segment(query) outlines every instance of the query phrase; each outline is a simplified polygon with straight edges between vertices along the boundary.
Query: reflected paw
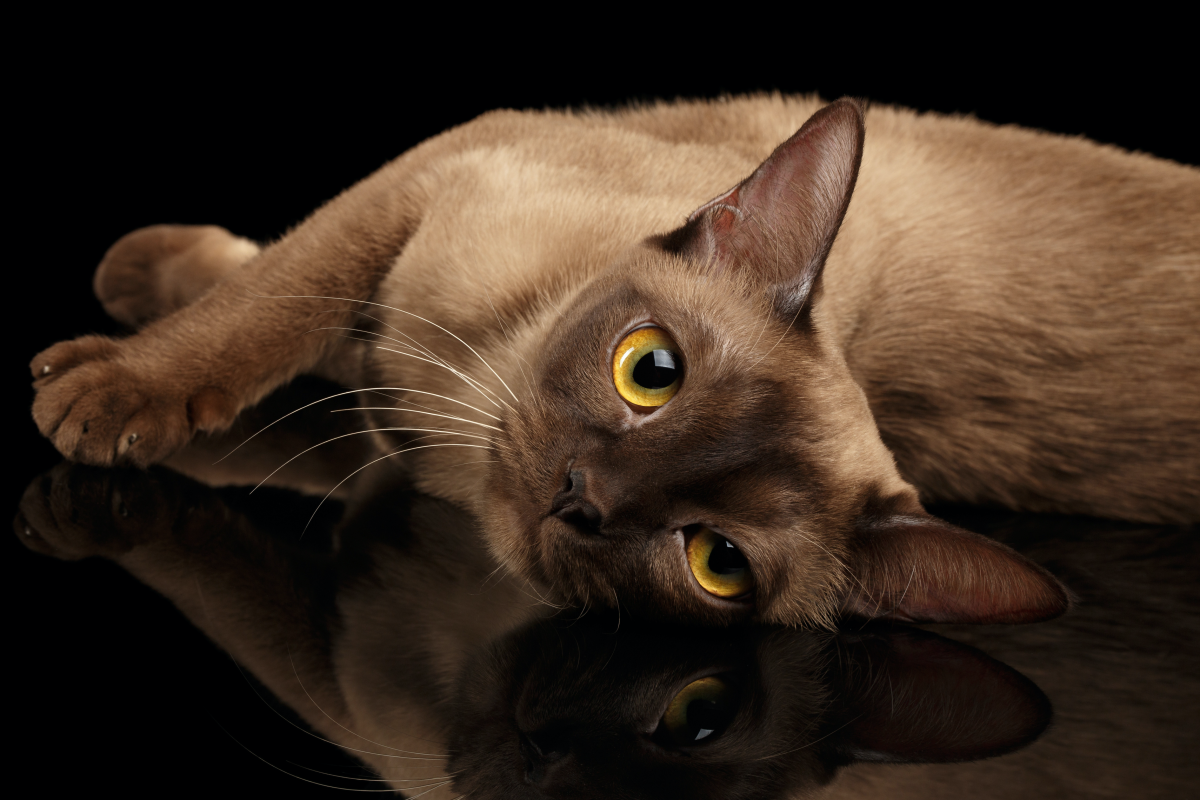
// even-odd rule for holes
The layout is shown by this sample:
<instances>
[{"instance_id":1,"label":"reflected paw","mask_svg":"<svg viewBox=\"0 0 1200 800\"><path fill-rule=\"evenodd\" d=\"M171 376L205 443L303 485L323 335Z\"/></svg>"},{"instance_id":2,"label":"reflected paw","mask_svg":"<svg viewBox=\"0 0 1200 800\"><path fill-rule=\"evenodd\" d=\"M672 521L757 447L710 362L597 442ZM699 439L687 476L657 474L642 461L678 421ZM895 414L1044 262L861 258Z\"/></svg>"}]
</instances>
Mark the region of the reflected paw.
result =
<instances>
[{"instance_id":1,"label":"reflected paw","mask_svg":"<svg viewBox=\"0 0 1200 800\"><path fill-rule=\"evenodd\" d=\"M31 550L65 560L76 560L92 556L115 557L130 550L145 539L168 529L179 512L180 500L172 480L162 480L163 476L132 471L103 470L64 462L32 482L24 493L14 523L14 531L20 541Z\"/></svg>"}]
</instances>

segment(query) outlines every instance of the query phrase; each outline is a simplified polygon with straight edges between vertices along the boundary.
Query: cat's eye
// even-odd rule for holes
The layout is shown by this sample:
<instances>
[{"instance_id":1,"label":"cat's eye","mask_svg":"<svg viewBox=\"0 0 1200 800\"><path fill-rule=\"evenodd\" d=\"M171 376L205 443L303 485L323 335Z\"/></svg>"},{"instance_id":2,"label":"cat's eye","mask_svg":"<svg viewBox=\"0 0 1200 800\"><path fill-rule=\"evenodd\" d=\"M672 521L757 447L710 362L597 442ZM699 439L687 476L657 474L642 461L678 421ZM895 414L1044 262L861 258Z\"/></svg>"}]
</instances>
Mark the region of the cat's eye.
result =
<instances>
[{"instance_id":1,"label":"cat's eye","mask_svg":"<svg viewBox=\"0 0 1200 800\"><path fill-rule=\"evenodd\" d=\"M660 328L651 326L636 329L624 337L614 352L612 366L614 384L618 393L627 403L640 409L654 409L667 403L678 391L682 382L683 364L676 344L667 332Z\"/></svg>"},{"instance_id":2,"label":"cat's eye","mask_svg":"<svg viewBox=\"0 0 1200 800\"><path fill-rule=\"evenodd\" d=\"M719 736L731 722L736 712L736 692L728 682L716 675L699 679L688 684L672 699L660 723L660 729L671 744L686 746L705 743Z\"/></svg>"},{"instance_id":3,"label":"cat's eye","mask_svg":"<svg viewBox=\"0 0 1200 800\"><path fill-rule=\"evenodd\" d=\"M753 585L753 579L748 560L733 543L707 526L700 526L687 540L686 553L689 566L698 583L709 593L722 598L736 598L749 592Z\"/></svg>"}]
</instances>

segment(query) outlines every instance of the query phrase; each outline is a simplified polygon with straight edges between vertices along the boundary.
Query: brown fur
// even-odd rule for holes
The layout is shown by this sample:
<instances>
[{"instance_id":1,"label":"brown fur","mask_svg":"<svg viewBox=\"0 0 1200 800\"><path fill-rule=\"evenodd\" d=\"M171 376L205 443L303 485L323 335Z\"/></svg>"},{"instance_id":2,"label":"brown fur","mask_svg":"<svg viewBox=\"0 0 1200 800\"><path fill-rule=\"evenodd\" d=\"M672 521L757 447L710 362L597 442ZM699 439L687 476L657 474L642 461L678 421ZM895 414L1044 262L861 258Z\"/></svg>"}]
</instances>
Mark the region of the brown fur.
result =
<instances>
[{"instance_id":1,"label":"brown fur","mask_svg":"<svg viewBox=\"0 0 1200 800\"><path fill-rule=\"evenodd\" d=\"M92 337L59 344L34 359L36 421L65 455L92 463L155 463L179 449L195 432L221 430L245 407L301 372L318 371L360 387L394 387L365 397L380 427L421 429L378 433L382 453L412 442L407 461L420 488L480 513L498 559L563 597L721 623L747 616L792 623L830 620L844 612L920 620L1020 621L1061 613L1068 596L1049 576L1002 548L925 516L919 501L957 500L1148 521L1200 519L1200 358L1195 313L1200 297L1200 174L1194 169L1069 138L887 108L867 112L865 148L858 106L845 100L827 107L810 98L757 97L596 113L493 113L424 143L334 200L290 233L187 306L120 342ZM607 360L617 338L639 320L652 320L676 337L688 368L681 394L651 417L638 417L613 392ZM755 579L753 605L721 601L698 589L685 567L679 527L701 522L718 527L748 556ZM590 532L546 514L571 463L587 474L586 498L603 520ZM320 329L365 326L386 349L366 349ZM431 361L430 351L475 383Z\"/></svg>"}]
</instances>

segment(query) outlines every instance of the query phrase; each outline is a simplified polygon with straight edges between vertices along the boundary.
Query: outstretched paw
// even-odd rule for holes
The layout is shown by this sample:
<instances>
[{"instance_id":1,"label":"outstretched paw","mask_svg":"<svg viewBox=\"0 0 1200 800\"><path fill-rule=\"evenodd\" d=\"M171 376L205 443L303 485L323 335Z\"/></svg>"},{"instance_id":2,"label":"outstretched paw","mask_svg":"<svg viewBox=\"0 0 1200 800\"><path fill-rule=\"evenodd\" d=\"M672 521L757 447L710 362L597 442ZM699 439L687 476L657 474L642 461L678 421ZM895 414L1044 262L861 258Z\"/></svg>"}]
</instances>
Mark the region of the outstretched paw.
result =
<instances>
[{"instance_id":1,"label":"outstretched paw","mask_svg":"<svg viewBox=\"0 0 1200 800\"><path fill-rule=\"evenodd\" d=\"M224 427L237 412L218 390L188 390L183 380L163 380L152 359L129 357L126 343L94 336L57 344L35 357L31 365L36 393L32 415L39 429L67 459L98 466L126 464L142 467L159 462L186 445L198 428L209 430Z\"/></svg>"}]
</instances>

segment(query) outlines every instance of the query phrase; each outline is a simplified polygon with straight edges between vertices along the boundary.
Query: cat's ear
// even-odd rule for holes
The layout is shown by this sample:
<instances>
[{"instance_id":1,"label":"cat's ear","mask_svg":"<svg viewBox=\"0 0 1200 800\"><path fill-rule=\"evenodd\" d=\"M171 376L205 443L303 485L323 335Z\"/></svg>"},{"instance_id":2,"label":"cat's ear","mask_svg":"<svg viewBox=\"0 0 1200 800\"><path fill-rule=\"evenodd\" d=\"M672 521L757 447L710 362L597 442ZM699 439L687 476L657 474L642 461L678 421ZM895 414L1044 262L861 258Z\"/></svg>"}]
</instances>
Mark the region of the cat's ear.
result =
<instances>
[{"instance_id":1,"label":"cat's ear","mask_svg":"<svg viewBox=\"0 0 1200 800\"><path fill-rule=\"evenodd\" d=\"M654 241L665 249L711 264L717 273L736 273L775 298L776 312L790 320L804 308L819 282L821 271L846 211L858 173L864 138L863 109L858 101L844 97L816 112L795 134L782 144L747 178L732 189L695 210L683 227Z\"/></svg>"},{"instance_id":2,"label":"cat's ear","mask_svg":"<svg viewBox=\"0 0 1200 800\"><path fill-rule=\"evenodd\" d=\"M1062 615L1070 606L1070 595L1063 585L1043 568L998 542L962 529L919 511L905 514L864 515L858 523L848 563L852 584L842 609L849 615L868 618L937 623L1019 623L1039 621Z\"/></svg>"},{"instance_id":3,"label":"cat's ear","mask_svg":"<svg viewBox=\"0 0 1200 800\"><path fill-rule=\"evenodd\" d=\"M975 649L925 631L894 629L839 636L839 662L843 673L839 696L843 720L836 747L849 760L885 762L948 762L978 759L1008 753L1031 742L1046 729L1051 717L1051 704L1037 686L1015 670Z\"/></svg>"}]
</instances>

